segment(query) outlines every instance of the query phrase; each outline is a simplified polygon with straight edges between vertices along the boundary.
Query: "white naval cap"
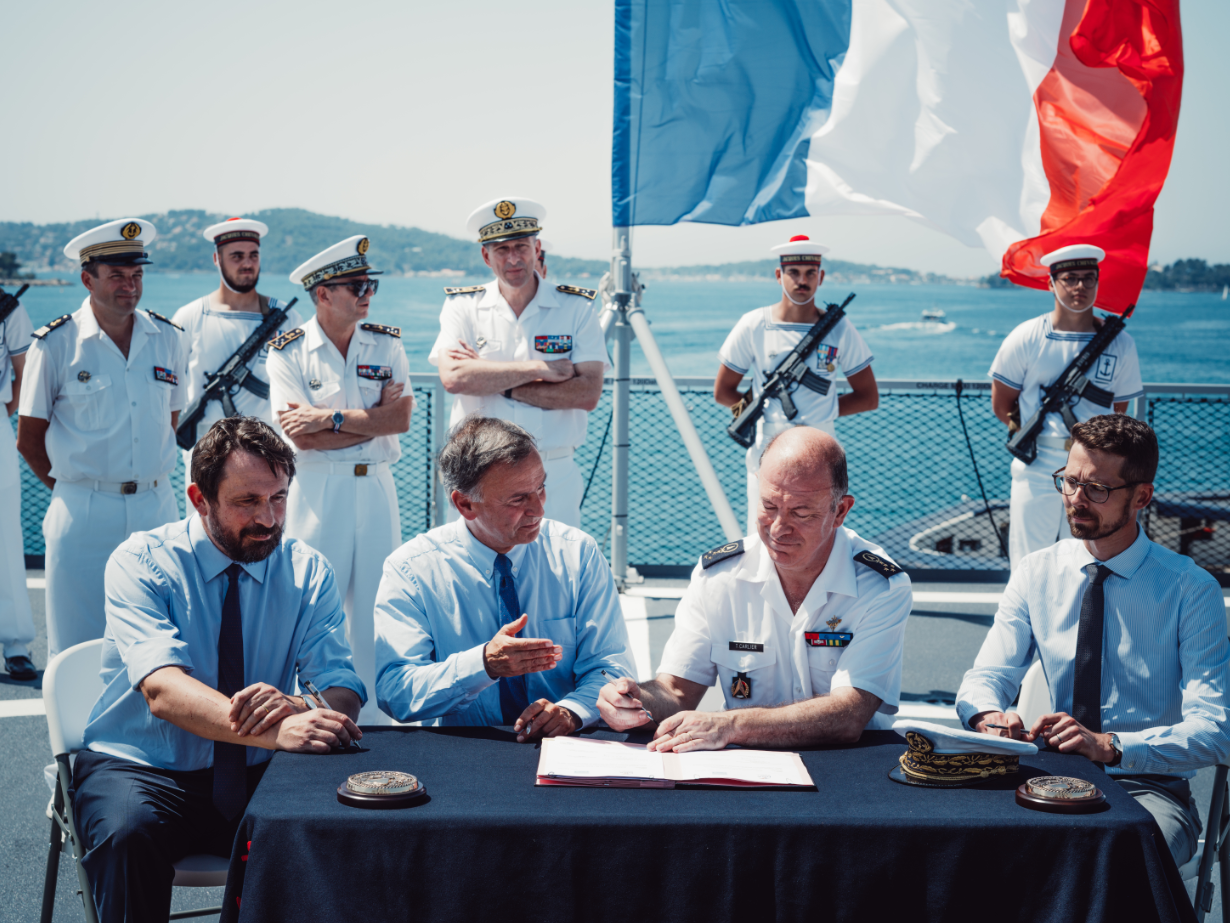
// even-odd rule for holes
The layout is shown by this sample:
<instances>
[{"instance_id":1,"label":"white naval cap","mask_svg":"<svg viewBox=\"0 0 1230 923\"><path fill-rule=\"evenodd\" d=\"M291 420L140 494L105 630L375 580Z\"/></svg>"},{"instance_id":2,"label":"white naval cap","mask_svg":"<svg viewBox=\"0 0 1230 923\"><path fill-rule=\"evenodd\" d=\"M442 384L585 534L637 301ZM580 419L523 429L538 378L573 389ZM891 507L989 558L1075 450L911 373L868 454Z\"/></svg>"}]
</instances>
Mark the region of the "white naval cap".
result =
<instances>
[{"instance_id":1,"label":"white naval cap","mask_svg":"<svg viewBox=\"0 0 1230 923\"><path fill-rule=\"evenodd\" d=\"M484 245L538 234L542 229L540 223L546 216L546 207L535 201L524 198L509 197L493 200L479 207L467 219L466 228L468 233L477 235L477 241Z\"/></svg>"},{"instance_id":2,"label":"white naval cap","mask_svg":"<svg viewBox=\"0 0 1230 923\"><path fill-rule=\"evenodd\" d=\"M779 255L781 264L820 264L822 257L830 251L828 247L812 242L808 236L800 234L792 236L789 242L773 247L771 251Z\"/></svg>"},{"instance_id":3,"label":"white naval cap","mask_svg":"<svg viewBox=\"0 0 1230 923\"><path fill-rule=\"evenodd\" d=\"M317 254L295 269L290 275L290 281L295 284L302 284L307 291L318 285L334 278L360 274L377 275L382 273L371 268L366 257L369 247L369 239L362 235L355 235Z\"/></svg>"},{"instance_id":4,"label":"white naval cap","mask_svg":"<svg viewBox=\"0 0 1230 923\"><path fill-rule=\"evenodd\" d=\"M940 754L958 754L973 753L1015 755L1030 755L1038 752L1037 746L1033 743L961 729L951 728L932 723L908 719L894 721L892 729L908 739L908 733L913 732L927 738L933 752Z\"/></svg>"},{"instance_id":5,"label":"white naval cap","mask_svg":"<svg viewBox=\"0 0 1230 923\"><path fill-rule=\"evenodd\" d=\"M213 225L203 230L203 237L218 247L237 240L253 240L259 242L262 237L268 233L268 226L262 222L252 219L237 217L233 217L222 222Z\"/></svg>"},{"instance_id":6,"label":"white naval cap","mask_svg":"<svg viewBox=\"0 0 1230 923\"><path fill-rule=\"evenodd\" d=\"M1032 743L907 719L895 721L892 729L906 738L908 748L899 759L900 770L907 782L946 785L974 784L995 776L1011 775L1019 771L1019 757L1038 753L1038 747Z\"/></svg>"},{"instance_id":7,"label":"white naval cap","mask_svg":"<svg viewBox=\"0 0 1230 923\"><path fill-rule=\"evenodd\" d=\"M1050 268L1052 275L1071 269L1090 268L1097 268L1099 263L1105 258L1106 254L1103 249L1093 245L1085 244L1076 244L1063 247L1042 256L1039 261L1042 266Z\"/></svg>"},{"instance_id":8,"label":"white naval cap","mask_svg":"<svg viewBox=\"0 0 1230 923\"><path fill-rule=\"evenodd\" d=\"M157 237L156 227L150 222L142 219L126 218L106 223L77 236L65 246L63 252L68 259L78 261L83 266L91 262L104 263L114 265L140 265L152 263L144 248Z\"/></svg>"}]
</instances>

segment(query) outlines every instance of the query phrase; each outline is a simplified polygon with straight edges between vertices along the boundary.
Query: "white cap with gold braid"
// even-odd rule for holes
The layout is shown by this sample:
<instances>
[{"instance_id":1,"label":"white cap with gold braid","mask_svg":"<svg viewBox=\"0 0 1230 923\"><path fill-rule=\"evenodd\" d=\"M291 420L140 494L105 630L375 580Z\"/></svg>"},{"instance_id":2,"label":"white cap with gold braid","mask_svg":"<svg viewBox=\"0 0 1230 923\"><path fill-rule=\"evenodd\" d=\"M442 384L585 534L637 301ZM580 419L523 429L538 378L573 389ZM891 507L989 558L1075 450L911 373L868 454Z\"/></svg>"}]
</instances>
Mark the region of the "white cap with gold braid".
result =
<instances>
[{"instance_id":1,"label":"white cap with gold braid","mask_svg":"<svg viewBox=\"0 0 1230 923\"><path fill-rule=\"evenodd\" d=\"M370 266L366 257L369 247L369 239L362 235L355 235L317 254L302 264L290 274L290 282L302 285L308 291L317 285L336 278L362 274L377 275L382 274Z\"/></svg>"},{"instance_id":2,"label":"white cap with gold braid","mask_svg":"<svg viewBox=\"0 0 1230 923\"><path fill-rule=\"evenodd\" d=\"M78 235L65 246L63 251L68 260L79 261L82 266L92 262L116 265L142 265L152 263L144 248L157 237L156 227L150 222L142 219L126 218L109 222Z\"/></svg>"},{"instance_id":3,"label":"white cap with gold braid","mask_svg":"<svg viewBox=\"0 0 1230 923\"><path fill-rule=\"evenodd\" d=\"M546 216L546 208L539 203L526 198L509 197L490 201L479 207L467 219L466 228L468 233L476 236L478 242L484 245L538 234L542 230L541 222Z\"/></svg>"}]
</instances>

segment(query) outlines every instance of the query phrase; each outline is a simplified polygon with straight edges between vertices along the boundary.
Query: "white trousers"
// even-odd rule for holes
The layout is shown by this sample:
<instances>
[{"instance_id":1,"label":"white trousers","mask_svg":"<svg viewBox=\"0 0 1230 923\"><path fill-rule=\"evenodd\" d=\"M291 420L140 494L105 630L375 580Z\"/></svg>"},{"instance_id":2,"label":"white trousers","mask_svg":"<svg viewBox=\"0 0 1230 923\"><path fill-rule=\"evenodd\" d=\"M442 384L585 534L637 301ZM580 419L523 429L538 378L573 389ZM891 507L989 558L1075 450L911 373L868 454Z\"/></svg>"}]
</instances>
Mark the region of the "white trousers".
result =
<instances>
[{"instance_id":1,"label":"white trousers","mask_svg":"<svg viewBox=\"0 0 1230 923\"><path fill-rule=\"evenodd\" d=\"M21 523L21 481L14 435L8 418L0 421L0 498L0 567L0 645L4 645L4 657L29 656L29 645L35 637L32 610L27 589L24 550L24 541Z\"/></svg>"},{"instance_id":2,"label":"white trousers","mask_svg":"<svg viewBox=\"0 0 1230 923\"><path fill-rule=\"evenodd\" d=\"M128 495L95 490L86 484L57 481L43 523L43 531L46 547L46 594L49 660L61 651L81 642L102 638L105 627L105 569L111 553L134 532L149 530L179 519L178 506L171 486L169 474L158 478L157 487Z\"/></svg>"},{"instance_id":3,"label":"white trousers","mask_svg":"<svg viewBox=\"0 0 1230 923\"><path fill-rule=\"evenodd\" d=\"M366 476L355 476L352 465L311 464L299 467L289 490L285 534L303 541L321 553L331 564L346 615L346 636L352 652L355 669L366 688L369 700L360 713L360 723L389 725L392 720L377 708L375 680L374 605L386 558L401 544L401 528L396 488L388 464L370 465Z\"/></svg>"},{"instance_id":4,"label":"white trousers","mask_svg":"<svg viewBox=\"0 0 1230 923\"><path fill-rule=\"evenodd\" d=\"M834 420L819 424L771 424L762 418L758 428L757 441L747 450L745 461L747 472L747 517L744 534L751 535L755 531L758 514L760 510L758 476L761 455L769 441L780 433L792 428L796 425L807 425L835 436Z\"/></svg>"},{"instance_id":5,"label":"white trousers","mask_svg":"<svg viewBox=\"0 0 1230 923\"><path fill-rule=\"evenodd\" d=\"M1061 494L1055 489L1052 473L1066 465L1068 452L1060 448L1038 446L1038 455L1030 466L1015 457L1011 463L1011 482L1009 550L1011 568L1015 569L1022 558L1031 553L1051 546L1061 537L1070 537Z\"/></svg>"},{"instance_id":6,"label":"white trousers","mask_svg":"<svg viewBox=\"0 0 1230 923\"><path fill-rule=\"evenodd\" d=\"M546 499L544 505L544 517L577 528L581 527L581 503L585 486L584 479L572 456L543 461L546 477ZM447 522L454 522L460 515L447 497Z\"/></svg>"}]
</instances>

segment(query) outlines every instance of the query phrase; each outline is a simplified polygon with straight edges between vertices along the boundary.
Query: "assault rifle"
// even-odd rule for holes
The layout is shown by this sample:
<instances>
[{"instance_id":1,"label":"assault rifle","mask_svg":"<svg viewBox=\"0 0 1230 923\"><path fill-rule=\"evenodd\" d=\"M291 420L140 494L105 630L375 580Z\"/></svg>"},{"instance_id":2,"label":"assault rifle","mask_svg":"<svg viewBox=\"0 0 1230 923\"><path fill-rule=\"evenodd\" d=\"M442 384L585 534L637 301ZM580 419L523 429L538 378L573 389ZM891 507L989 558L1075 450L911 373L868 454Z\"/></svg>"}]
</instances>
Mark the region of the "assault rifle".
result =
<instances>
[{"instance_id":1,"label":"assault rifle","mask_svg":"<svg viewBox=\"0 0 1230 923\"><path fill-rule=\"evenodd\" d=\"M728 427L727 432L740 446L751 447L755 441L755 428L769 400L778 399L788 419L793 420L799 412L790 394L801 385L821 395L828 394L832 381L816 374L807 367L806 360L815 349L844 316L846 306L854 299L856 293L850 293L841 305L828 304L825 313L794 348L781 360L768 377L759 397L747 404Z\"/></svg>"},{"instance_id":2,"label":"assault rifle","mask_svg":"<svg viewBox=\"0 0 1230 923\"><path fill-rule=\"evenodd\" d=\"M268 384L251 375L249 362L274 334L298 299L294 299L284 307L272 310L257 328L214 374L208 376L204 390L184 412L176 432L177 443L182 449L191 450L197 441L197 427L203 418L209 402L215 400L221 402L226 417L236 416L233 396L241 386L260 399L268 400L270 392Z\"/></svg>"},{"instance_id":3,"label":"assault rifle","mask_svg":"<svg viewBox=\"0 0 1230 923\"><path fill-rule=\"evenodd\" d=\"M1079 422L1071 408L1076 399L1084 399L1103 407L1113 408L1113 393L1097 387L1088 380L1087 373L1102 353L1125 327L1126 320L1131 316L1135 308L1134 304L1129 306L1122 316L1113 316L1104 320L1100 329L1049 388L1044 388L1042 403L1034 415L1009 437L1006 446L1010 454L1030 465L1037 457L1037 440L1048 414L1059 412L1069 430Z\"/></svg>"},{"instance_id":4,"label":"assault rifle","mask_svg":"<svg viewBox=\"0 0 1230 923\"><path fill-rule=\"evenodd\" d=\"M19 289L15 295L11 295L0 290L0 323L3 323L19 305L19 299L30 286L26 284Z\"/></svg>"}]
</instances>

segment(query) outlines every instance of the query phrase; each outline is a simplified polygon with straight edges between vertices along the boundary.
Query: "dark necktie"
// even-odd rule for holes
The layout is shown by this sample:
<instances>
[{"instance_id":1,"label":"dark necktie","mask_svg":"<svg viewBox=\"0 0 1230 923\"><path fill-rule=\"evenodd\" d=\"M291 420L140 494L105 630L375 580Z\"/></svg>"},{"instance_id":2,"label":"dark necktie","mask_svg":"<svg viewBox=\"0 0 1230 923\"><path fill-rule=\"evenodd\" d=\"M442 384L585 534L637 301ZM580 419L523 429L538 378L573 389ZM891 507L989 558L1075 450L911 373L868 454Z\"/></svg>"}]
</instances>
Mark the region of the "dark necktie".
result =
<instances>
[{"instance_id":1,"label":"dark necktie","mask_svg":"<svg viewBox=\"0 0 1230 923\"><path fill-rule=\"evenodd\" d=\"M1082 601L1076 648L1072 716L1081 725L1095 733L1101 733L1101 693L1104 605L1104 592L1103 583L1112 572L1107 566L1090 563L1084 569L1090 579Z\"/></svg>"},{"instance_id":2,"label":"dark necktie","mask_svg":"<svg viewBox=\"0 0 1230 923\"><path fill-rule=\"evenodd\" d=\"M504 554L497 554L495 561L495 570L498 581L498 592L500 603L501 625L506 625L518 619L522 615L511 569L510 559ZM525 675L510 677L501 677L499 681L500 700L503 724L513 725L529 705Z\"/></svg>"},{"instance_id":3,"label":"dark necktie","mask_svg":"<svg viewBox=\"0 0 1230 923\"><path fill-rule=\"evenodd\" d=\"M218 691L229 698L245 687L243 637L239 593L239 575L242 569L239 564L232 563L225 571L228 581L222 608L222 618L218 641ZM229 822L243 811L247 800L247 746L215 740L214 747L212 800L216 808Z\"/></svg>"}]
</instances>

